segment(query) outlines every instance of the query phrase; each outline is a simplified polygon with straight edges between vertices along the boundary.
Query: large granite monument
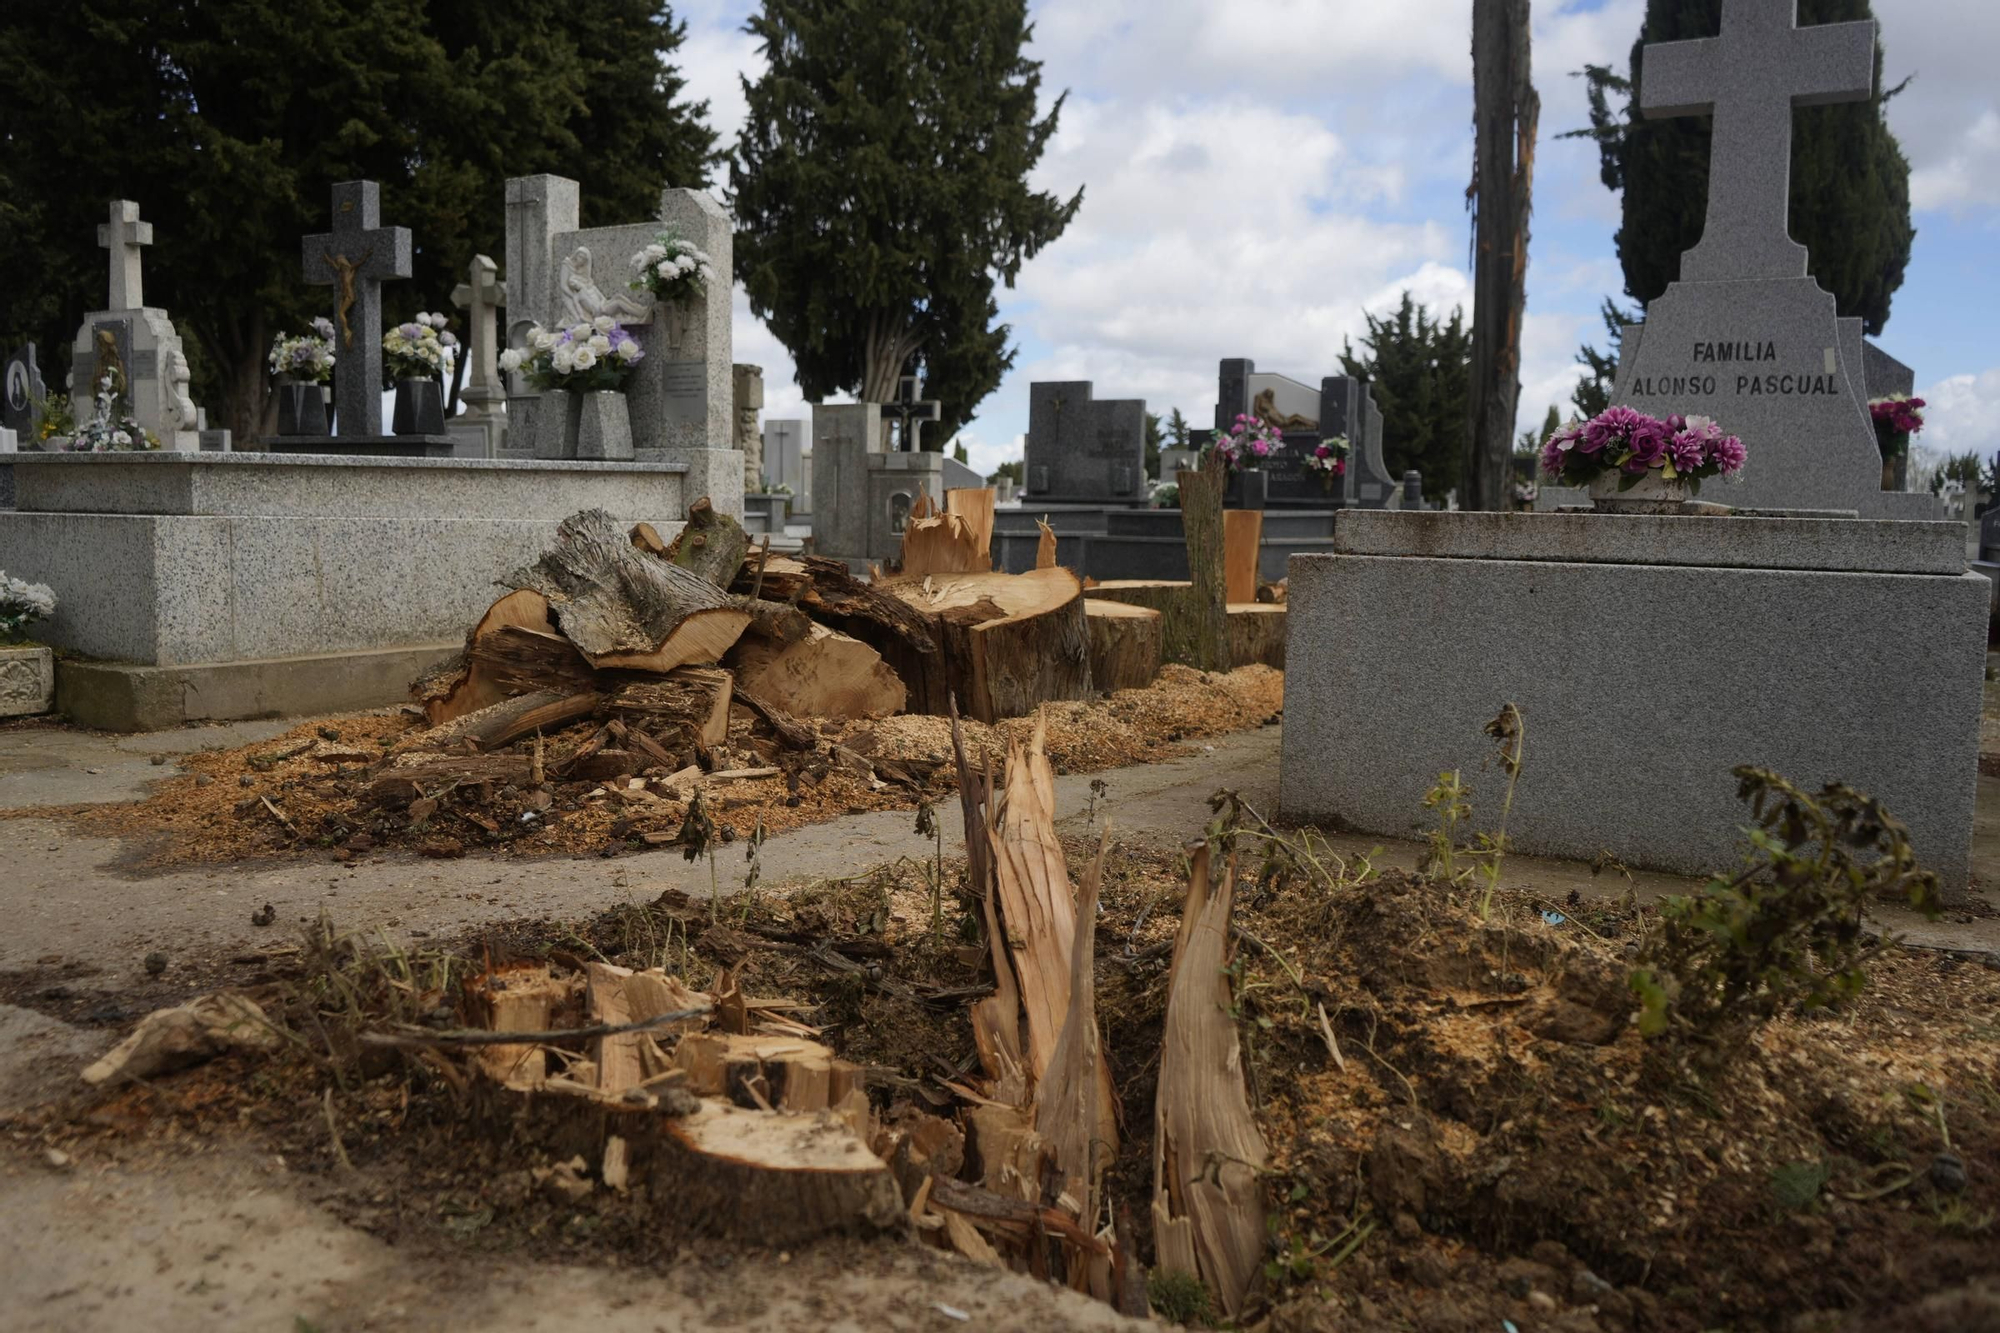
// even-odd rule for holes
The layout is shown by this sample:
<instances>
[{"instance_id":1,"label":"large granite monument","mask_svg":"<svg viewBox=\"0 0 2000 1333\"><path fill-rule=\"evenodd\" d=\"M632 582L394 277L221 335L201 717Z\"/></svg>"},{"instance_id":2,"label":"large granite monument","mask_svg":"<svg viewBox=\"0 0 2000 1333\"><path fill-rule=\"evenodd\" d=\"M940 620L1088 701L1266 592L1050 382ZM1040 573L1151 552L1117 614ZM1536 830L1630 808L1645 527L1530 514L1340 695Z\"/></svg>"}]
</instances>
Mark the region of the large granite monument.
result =
<instances>
[{"instance_id":1,"label":"large granite monument","mask_svg":"<svg viewBox=\"0 0 2000 1333\"><path fill-rule=\"evenodd\" d=\"M1861 320L1837 316L1834 297L1808 275L1806 250L1787 233L1793 108L1867 99L1872 93L1877 24L1871 21L1797 27L1796 0L1723 0L1719 36L1644 47L1638 99L1646 117L1708 115L1713 121L1707 213L1702 239L1683 255L1679 279L1648 307L1644 324L1625 329L1613 400L1655 414L1707 414L1745 441L1750 460L1739 483L1714 487L1707 497L1742 508L1856 511L1862 516L1928 518L1936 511L1931 497L1882 491L1880 459L1868 413Z\"/></svg>"},{"instance_id":2,"label":"large granite monument","mask_svg":"<svg viewBox=\"0 0 2000 1333\"><path fill-rule=\"evenodd\" d=\"M1030 385L1029 422L1025 445L1025 503L1144 504L1148 498L1144 465L1146 407L1143 400L1095 400L1091 381L1037 382Z\"/></svg>"},{"instance_id":3,"label":"large granite monument","mask_svg":"<svg viewBox=\"0 0 2000 1333\"><path fill-rule=\"evenodd\" d=\"M198 450L197 410L189 394L190 373L181 337L164 309L145 305L141 248L153 244L153 224L139 220L139 204L121 199L110 203L107 222L97 227L98 244L109 252L109 298L106 309L86 313L73 342L70 390L79 425L91 415L98 386L108 371L123 385L122 398L139 424L156 436L164 450Z\"/></svg>"},{"instance_id":4,"label":"large granite monument","mask_svg":"<svg viewBox=\"0 0 2000 1333\"><path fill-rule=\"evenodd\" d=\"M811 478L813 537L818 554L845 559L858 567L899 557L902 534L918 495L927 495L934 505L943 506L943 454L886 450L880 404L871 403L813 405L813 442Z\"/></svg>"}]
</instances>

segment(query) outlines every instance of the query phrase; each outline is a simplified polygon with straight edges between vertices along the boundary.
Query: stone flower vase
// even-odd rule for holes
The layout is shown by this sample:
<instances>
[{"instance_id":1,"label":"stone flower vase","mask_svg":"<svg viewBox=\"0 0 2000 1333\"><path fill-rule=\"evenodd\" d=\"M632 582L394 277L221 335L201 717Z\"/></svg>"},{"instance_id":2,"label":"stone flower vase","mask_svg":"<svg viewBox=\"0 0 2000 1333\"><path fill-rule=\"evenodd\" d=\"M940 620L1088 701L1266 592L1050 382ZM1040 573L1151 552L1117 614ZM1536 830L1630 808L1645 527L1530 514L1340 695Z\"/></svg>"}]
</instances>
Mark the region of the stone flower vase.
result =
<instances>
[{"instance_id":1,"label":"stone flower vase","mask_svg":"<svg viewBox=\"0 0 2000 1333\"><path fill-rule=\"evenodd\" d=\"M275 388L278 410L277 435L284 436L321 437L329 434L328 396L325 386L315 383L280 382Z\"/></svg>"},{"instance_id":2,"label":"stone flower vase","mask_svg":"<svg viewBox=\"0 0 2000 1333\"><path fill-rule=\"evenodd\" d=\"M0 643L0 717L35 715L48 712L53 708L55 683L52 650L46 646Z\"/></svg>"},{"instance_id":3,"label":"stone flower vase","mask_svg":"<svg viewBox=\"0 0 2000 1333\"><path fill-rule=\"evenodd\" d=\"M1231 507L1246 510L1264 510L1267 506L1269 483L1269 474L1258 468L1248 468L1236 474L1237 503Z\"/></svg>"},{"instance_id":4,"label":"stone flower vase","mask_svg":"<svg viewBox=\"0 0 2000 1333\"><path fill-rule=\"evenodd\" d=\"M1686 482L1680 479L1667 480L1656 470L1645 473L1637 483L1624 490L1618 489L1624 474L1617 471L1602 472L1589 483L1588 493L1597 512L1635 514L1673 514L1681 512L1691 495Z\"/></svg>"},{"instance_id":5,"label":"stone flower vase","mask_svg":"<svg viewBox=\"0 0 2000 1333\"><path fill-rule=\"evenodd\" d=\"M536 459L570 459L600 461L631 460L634 456L629 409L624 393L614 390L573 391L555 390L544 392L537 407L534 449Z\"/></svg>"},{"instance_id":6,"label":"stone flower vase","mask_svg":"<svg viewBox=\"0 0 2000 1333\"><path fill-rule=\"evenodd\" d=\"M397 435L440 435L444 433L445 424L441 383L433 379L406 379L397 381L391 430Z\"/></svg>"}]
</instances>

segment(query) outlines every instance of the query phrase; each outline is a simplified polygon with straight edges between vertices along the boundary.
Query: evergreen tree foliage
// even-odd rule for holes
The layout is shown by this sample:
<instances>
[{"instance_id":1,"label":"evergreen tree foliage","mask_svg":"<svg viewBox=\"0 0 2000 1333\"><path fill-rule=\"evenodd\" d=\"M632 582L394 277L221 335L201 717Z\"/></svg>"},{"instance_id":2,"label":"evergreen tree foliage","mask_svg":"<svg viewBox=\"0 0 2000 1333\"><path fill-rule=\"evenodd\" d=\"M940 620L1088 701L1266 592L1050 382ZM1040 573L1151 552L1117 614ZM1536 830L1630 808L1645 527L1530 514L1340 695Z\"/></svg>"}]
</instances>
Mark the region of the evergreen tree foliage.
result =
<instances>
[{"instance_id":1,"label":"evergreen tree foliage","mask_svg":"<svg viewBox=\"0 0 2000 1333\"><path fill-rule=\"evenodd\" d=\"M1164 426L1163 440L1167 446L1178 449L1186 449L1190 447L1189 441L1191 428L1189 423L1179 408L1175 407L1171 409Z\"/></svg>"},{"instance_id":2,"label":"evergreen tree foliage","mask_svg":"<svg viewBox=\"0 0 2000 1333\"><path fill-rule=\"evenodd\" d=\"M1146 411L1144 423L1143 466L1146 478L1157 480L1160 476L1160 460L1163 438L1162 419L1158 414Z\"/></svg>"},{"instance_id":3,"label":"evergreen tree foliage","mask_svg":"<svg viewBox=\"0 0 2000 1333\"><path fill-rule=\"evenodd\" d=\"M1470 335L1457 308L1445 321L1435 317L1406 291L1396 311L1383 319L1369 314L1360 355L1345 341L1340 356L1344 374L1370 381L1373 399L1382 414L1384 427L1383 455L1392 477L1412 468L1421 472L1425 495L1441 499L1447 491L1463 488L1469 459L1467 417Z\"/></svg>"},{"instance_id":4,"label":"evergreen tree foliage","mask_svg":"<svg viewBox=\"0 0 2000 1333\"><path fill-rule=\"evenodd\" d=\"M1809 249L1809 270L1836 299L1840 315L1863 318L1868 334L1879 334L1889 317L1892 296L1903 280L1914 235L1909 203L1909 165L1885 120L1883 107L1902 87L1883 88L1883 47L1877 42L1874 97L1865 101L1799 109L1794 111L1789 221L1792 237ZM1719 32L1722 0L1648 0L1644 24L1629 61L1627 78L1604 66L1586 66L1592 129L1575 132L1598 142L1603 184L1622 196L1622 222L1616 240L1629 298L1648 303L1678 277L1681 254L1699 240L1705 220L1711 128L1707 116L1642 120L1635 97L1647 44L1713 36ZM1797 0L1800 26L1873 18L1869 0Z\"/></svg>"},{"instance_id":5,"label":"evergreen tree foliage","mask_svg":"<svg viewBox=\"0 0 2000 1333\"><path fill-rule=\"evenodd\" d=\"M943 404L935 440L950 439L1015 361L994 295L996 280L1012 285L1023 262L1059 236L1081 203L1082 191L1065 200L1024 183L1055 130L1063 98L1037 120L1040 65L1021 54L1031 33L1025 0L766 0L746 27L761 43L767 70L745 86L749 113L730 170L737 226L734 258L753 310L792 354L804 397L815 402L842 391L869 401L887 401L900 374L919 374L927 396Z\"/></svg>"},{"instance_id":6,"label":"evergreen tree foliage","mask_svg":"<svg viewBox=\"0 0 2000 1333\"><path fill-rule=\"evenodd\" d=\"M156 226L157 243L144 252L146 301L166 308L189 340L196 398L242 437L269 430L264 359L273 334L331 310L331 288L307 288L301 277L301 237L328 230L331 186L360 178L381 182L383 222L413 231L414 277L384 286L385 317L445 309L473 253L503 254L505 177L551 171L580 180L587 225L651 216L662 185L705 186L714 143L704 105L677 103L684 82L668 61L685 35L662 0L224 0L67 0L0 6L0 80L8 108L0 133L0 341L36 340L56 373L83 312L105 305L107 255L94 243L109 200L131 198Z\"/></svg>"}]
</instances>

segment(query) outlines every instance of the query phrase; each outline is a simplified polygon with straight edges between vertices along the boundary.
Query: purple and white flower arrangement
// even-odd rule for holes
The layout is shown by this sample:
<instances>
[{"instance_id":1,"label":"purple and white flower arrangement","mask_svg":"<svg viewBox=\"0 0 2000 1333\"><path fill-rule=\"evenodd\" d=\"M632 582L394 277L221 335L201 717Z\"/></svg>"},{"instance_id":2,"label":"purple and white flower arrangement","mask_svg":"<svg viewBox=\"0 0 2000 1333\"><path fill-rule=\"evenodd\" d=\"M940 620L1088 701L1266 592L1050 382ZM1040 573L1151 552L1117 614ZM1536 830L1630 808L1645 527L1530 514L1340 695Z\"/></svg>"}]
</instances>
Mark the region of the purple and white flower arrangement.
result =
<instances>
[{"instance_id":1,"label":"purple and white flower arrangement","mask_svg":"<svg viewBox=\"0 0 2000 1333\"><path fill-rule=\"evenodd\" d=\"M89 421L80 423L74 434L62 446L63 451L78 452L145 451L159 449L159 439L144 428L124 405L122 379L113 371L108 371L99 382L94 399L94 413Z\"/></svg>"},{"instance_id":2,"label":"purple and white flower arrangement","mask_svg":"<svg viewBox=\"0 0 2000 1333\"><path fill-rule=\"evenodd\" d=\"M268 357L269 372L282 382L306 384L325 384L330 381L335 363L334 330L331 321L322 317L313 319L310 333L294 336L281 333L274 339Z\"/></svg>"},{"instance_id":3,"label":"purple and white flower arrangement","mask_svg":"<svg viewBox=\"0 0 2000 1333\"><path fill-rule=\"evenodd\" d=\"M1239 414L1230 428L1216 437L1208 447L1207 452L1223 459L1229 470L1238 471L1256 468L1284 448L1282 435L1267 423L1247 414Z\"/></svg>"},{"instance_id":4,"label":"purple and white flower arrangement","mask_svg":"<svg viewBox=\"0 0 2000 1333\"><path fill-rule=\"evenodd\" d=\"M711 259L706 253L668 229L659 233L655 241L633 256L631 262L636 274L630 284L631 289L650 291L658 301L672 304L701 295L715 275Z\"/></svg>"},{"instance_id":5,"label":"purple and white flower arrangement","mask_svg":"<svg viewBox=\"0 0 2000 1333\"><path fill-rule=\"evenodd\" d=\"M627 378L645 354L636 339L609 316L602 316L552 332L537 325L528 330L526 349L510 348L499 356L499 367L506 372L521 371L536 389L581 392L622 389Z\"/></svg>"},{"instance_id":6,"label":"purple and white flower arrangement","mask_svg":"<svg viewBox=\"0 0 2000 1333\"><path fill-rule=\"evenodd\" d=\"M1870 400L1869 409L1881 454L1885 459L1907 453L1910 437L1922 432L1924 424L1925 399L1898 394Z\"/></svg>"},{"instance_id":7,"label":"purple and white flower arrangement","mask_svg":"<svg viewBox=\"0 0 2000 1333\"><path fill-rule=\"evenodd\" d=\"M450 365L458 341L448 329L449 319L442 313L420 312L413 320L393 327L384 335L383 350L388 378L393 381L438 379L444 376Z\"/></svg>"},{"instance_id":8,"label":"purple and white flower arrangement","mask_svg":"<svg viewBox=\"0 0 2000 1333\"><path fill-rule=\"evenodd\" d=\"M1730 476L1742 470L1747 452L1739 438L1725 433L1710 417L1674 415L1659 419L1626 406L1613 406L1587 421L1571 421L1550 434L1543 445L1540 462L1544 475L1566 485L1586 485L1607 474L1617 474L1621 491L1656 473L1661 480L1682 482L1695 493L1703 479L1717 475Z\"/></svg>"}]
</instances>

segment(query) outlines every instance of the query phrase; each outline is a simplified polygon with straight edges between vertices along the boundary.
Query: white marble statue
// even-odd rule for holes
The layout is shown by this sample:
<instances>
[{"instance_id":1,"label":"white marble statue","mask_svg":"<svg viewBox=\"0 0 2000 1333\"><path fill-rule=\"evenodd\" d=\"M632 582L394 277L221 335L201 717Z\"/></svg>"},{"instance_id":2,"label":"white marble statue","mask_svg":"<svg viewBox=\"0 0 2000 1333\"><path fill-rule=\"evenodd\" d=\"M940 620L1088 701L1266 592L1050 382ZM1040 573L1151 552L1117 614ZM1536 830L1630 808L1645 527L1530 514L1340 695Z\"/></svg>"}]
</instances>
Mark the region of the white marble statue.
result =
<instances>
[{"instance_id":1,"label":"white marble statue","mask_svg":"<svg viewBox=\"0 0 2000 1333\"><path fill-rule=\"evenodd\" d=\"M594 280L592 255L588 248L579 246L562 262L560 292L565 324L586 323L601 315L607 315L623 324L645 323L651 321L654 305L649 295L621 291L614 295L607 295Z\"/></svg>"}]
</instances>

